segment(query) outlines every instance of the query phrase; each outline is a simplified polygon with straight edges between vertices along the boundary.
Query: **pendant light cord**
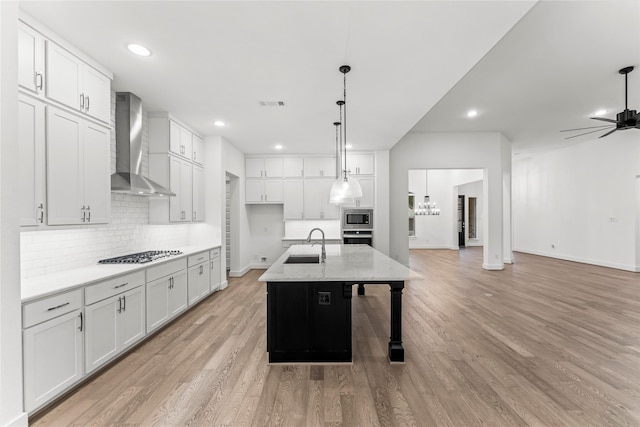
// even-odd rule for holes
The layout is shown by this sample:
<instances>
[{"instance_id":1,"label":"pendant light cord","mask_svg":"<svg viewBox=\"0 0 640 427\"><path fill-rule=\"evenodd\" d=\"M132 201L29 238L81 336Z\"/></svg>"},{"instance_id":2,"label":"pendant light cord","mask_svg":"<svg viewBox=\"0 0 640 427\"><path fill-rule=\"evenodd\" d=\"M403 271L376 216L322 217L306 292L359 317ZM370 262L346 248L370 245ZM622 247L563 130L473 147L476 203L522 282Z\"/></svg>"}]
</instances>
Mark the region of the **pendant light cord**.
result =
<instances>
[{"instance_id":1,"label":"pendant light cord","mask_svg":"<svg viewBox=\"0 0 640 427\"><path fill-rule=\"evenodd\" d=\"M343 145L344 147L344 177L346 182L347 178L347 156L346 152L347 138L347 118L346 95L346 74L351 68L343 72L343 80L344 86L343 84L344 89L343 93L344 109L344 120L341 119L344 137Z\"/></svg>"}]
</instances>

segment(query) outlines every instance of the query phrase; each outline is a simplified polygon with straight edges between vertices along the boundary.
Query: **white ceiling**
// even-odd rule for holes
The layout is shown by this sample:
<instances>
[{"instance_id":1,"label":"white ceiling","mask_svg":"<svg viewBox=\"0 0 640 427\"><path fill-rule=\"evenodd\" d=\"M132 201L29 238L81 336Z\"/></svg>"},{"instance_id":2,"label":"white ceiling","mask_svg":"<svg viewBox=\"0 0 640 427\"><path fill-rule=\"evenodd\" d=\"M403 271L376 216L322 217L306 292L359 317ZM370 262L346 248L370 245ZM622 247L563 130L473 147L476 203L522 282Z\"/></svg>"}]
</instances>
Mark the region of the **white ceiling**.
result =
<instances>
[{"instance_id":1,"label":"white ceiling","mask_svg":"<svg viewBox=\"0 0 640 427\"><path fill-rule=\"evenodd\" d=\"M597 107L612 110L611 117L623 108L623 80L616 71L626 65L640 65L640 3L635 0L608 1L542 2L516 1L373 1L296 2L126 1L20 2L20 8L114 72L114 90L136 92L148 111L170 111L204 135L222 135L245 154L271 153L276 142L285 145L285 153L332 153L336 147L333 123L339 115L335 101L342 97L342 75L337 68L344 63L353 68L347 76L348 98L348 138L356 150L388 149L415 126L416 131L503 131L518 149L529 149L564 141L558 137L558 129L593 125L587 118ZM639 109L640 70L630 74L630 108ZM148 58L133 57L124 47L131 41L147 45L154 53ZM481 112L475 120L464 119L464 112L472 106ZM285 101L285 107L261 107L258 101ZM221 130L211 124L219 118L230 124Z\"/></svg>"}]
</instances>

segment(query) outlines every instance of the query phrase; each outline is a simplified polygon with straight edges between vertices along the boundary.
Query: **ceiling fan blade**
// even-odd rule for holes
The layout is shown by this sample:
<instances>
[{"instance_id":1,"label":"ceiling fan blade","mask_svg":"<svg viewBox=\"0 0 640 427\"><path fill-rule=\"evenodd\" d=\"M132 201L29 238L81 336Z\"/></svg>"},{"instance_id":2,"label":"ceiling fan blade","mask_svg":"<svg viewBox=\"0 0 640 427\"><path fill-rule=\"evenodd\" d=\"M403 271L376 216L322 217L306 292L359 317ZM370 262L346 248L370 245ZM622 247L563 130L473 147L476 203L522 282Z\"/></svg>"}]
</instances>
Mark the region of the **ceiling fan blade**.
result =
<instances>
[{"instance_id":1,"label":"ceiling fan blade","mask_svg":"<svg viewBox=\"0 0 640 427\"><path fill-rule=\"evenodd\" d=\"M605 137L609 135L619 129L616 128L600 136L599 138L601 138Z\"/></svg>"},{"instance_id":2,"label":"ceiling fan blade","mask_svg":"<svg viewBox=\"0 0 640 427\"><path fill-rule=\"evenodd\" d=\"M597 132L603 131L605 129L597 129L595 130L594 130L587 132L576 135L570 137L566 137L565 140L568 139L570 139L585 135ZM615 129L614 130L615 132Z\"/></svg>"},{"instance_id":3,"label":"ceiling fan blade","mask_svg":"<svg viewBox=\"0 0 640 427\"><path fill-rule=\"evenodd\" d=\"M560 132L564 132L580 130L598 128L604 128L612 126L613 125L607 124L609 125L602 125L596 126L586 127L571 129L560 130Z\"/></svg>"},{"instance_id":4,"label":"ceiling fan blade","mask_svg":"<svg viewBox=\"0 0 640 427\"><path fill-rule=\"evenodd\" d=\"M603 121L613 123L617 123L617 121L612 119L605 118L599 117L591 117L591 119Z\"/></svg>"}]
</instances>

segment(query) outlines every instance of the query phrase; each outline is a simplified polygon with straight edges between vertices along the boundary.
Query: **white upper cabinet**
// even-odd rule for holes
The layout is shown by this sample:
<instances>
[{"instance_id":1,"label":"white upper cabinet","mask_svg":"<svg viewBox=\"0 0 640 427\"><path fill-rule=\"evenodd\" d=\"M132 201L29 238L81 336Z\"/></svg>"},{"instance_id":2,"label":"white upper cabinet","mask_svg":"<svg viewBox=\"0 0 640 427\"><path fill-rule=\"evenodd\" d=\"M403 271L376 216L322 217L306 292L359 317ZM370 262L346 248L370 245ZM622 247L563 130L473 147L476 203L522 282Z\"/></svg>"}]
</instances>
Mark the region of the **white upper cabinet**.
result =
<instances>
[{"instance_id":1,"label":"white upper cabinet","mask_svg":"<svg viewBox=\"0 0 640 427\"><path fill-rule=\"evenodd\" d=\"M245 161L245 178L283 178L283 158L268 157L266 158L247 158Z\"/></svg>"},{"instance_id":2,"label":"white upper cabinet","mask_svg":"<svg viewBox=\"0 0 640 427\"><path fill-rule=\"evenodd\" d=\"M43 94L45 81L44 77L45 73L44 56L44 37L39 33L23 23L21 21L18 26L18 82L20 87L36 94Z\"/></svg>"},{"instance_id":3,"label":"white upper cabinet","mask_svg":"<svg viewBox=\"0 0 640 427\"><path fill-rule=\"evenodd\" d=\"M347 167L351 174L352 175L375 175L374 160L374 154L347 154Z\"/></svg>"},{"instance_id":4,"label":"white upper cabinet","mask_svg":"<svg viewBox=\"0 0 640 427\"><path fill-rule=\"evenodd\" d=\"M19 157L20 173L19 177L20 193L20 226L33 226L44 225L46 205L45 194L46 190L45 169L45 104L34 97L19 94L18 111L18 118L19 132L18 136L19 146Z\"/></svg>"},{"instance_id":5,"label":"white upper cabinet","mask_svg":"<svg viewBox=\"0 0 640 427\"><path fill-rule=\"evenodd\" d=\"M193 133L192 140L192 161L202 165L204 162L204 140L197 135Z\"/></svg>"},{"instance_id":6,"label":"white upper cabinet","mask_svg":"<svg viewBox=\"0 0 640 427\"><path fill-rule=\"evenodd\" d=\"M110 78L100 72L84 62L66 49L47 39L46 44L46 94L48 98L106 123L110 122L110 82Z\"/></svg>"},{"instance_id":7,"label":"white upper cabinet","mask_svg":"<svg viewBox=\"0 0 640 427\"><path fill-rule=\"evenodd\" d=\"M192 172L192 192L193 196L192 205L192 221L196 222L205 221L205 210L204 179L204 169L196 165L193 165Z\"/></svg>"},{"instance_id":8,"label":"white upper cabinet","mask_svg":"<svg viewBox=\"0 0 640 427\"><path fill-rule=\"evenodd\" d=\"M149 113L149 153L165 153L169 152L190 161L194 161L194 138L197 139L196 146L196 150L200 151L195 156L201 156L197 162L203 164L203 151L202 138L196 135L185 126L180 123L174 117L167 113Z\"/></svg>"},{"instance_id":9,"label":"white upper cabinet","mask_svg":"<svg viewBox=\"0 0 640 427\"><path fill-rule=\"evenodd\" d=\"M329 203L329 195L331 187L333 183L331 180L308 179L310 180L304 180L304 196L303 200L304 212L304 219L338 219L339 215L339 210L337 206Z\"/></svg>"},{"instance_id":10,"label":"white upper cabinet","mask_svg":"<svg viewBox=\"0 0 640 427\"><path fill-rule=\"evenodd\" d=\"M374 177L357 177L358 181L360 184L362 191L362 197L352 203L346 204L345 203L344 207L351 207L374 208L374 188L375 190L374 181Z\"/></svg>"},{"instance_id":11,"label":"white upper cabinet","mask_svg":"<svg viewBox=\"0 0 640 427\"><path fill-rule=\"evenodd\" d=\"M193 186L193 171L194 165L190 162L172 154L149 154L149 178L173 192L177 196L150 198L150 222L156 224L192 221L194 196L192 192ZM198 189L197 197L203 194L202 189ZM200 200L195 202L199 204Z\"/></svg>"},{"instance_id":12,"label":"white upper cabinet","mask_svg":"<svg viewBox=\"0 0 640 427\"><path fill-rule=\"evenodd\" d=\"M283 220L297 220L304 219L304 206L303 180L297 180L294 179L290 180L284 180L283 185Z\"/></svg>"},{"instance_id":13,"label":"white upper cabinet","mask_svg":"<svg viewBox=\"0 0 640 427\"><path fill-rule=\"evenodd\" d=\"M336 162L335 157L304 157L304 177L336 177Z\"/></svg>"},{"instance_id":14,"label":"white upper cabinet","mask_svg":"<svg viewBox=\"0 0 640 427\"><path fill-rule=\"evenodd\" d=\"M302 157L284 157L283 162L284 178L300 178L304 176L304 163Z\"/></svg>"},{"instance_id":15,"label":"white upper cabinet","mask_svg":"<svg viewBox=\"0 0 640 427\"><path fill-rule=\"evenodd\" d=\"M47 199L48 203L47 216L49 225L62 225L100 223L108 222L110 207L110 129L91 124L77 116L53 107L48 107L46 132L47 146Z\"/></svg>"}]
</instances>

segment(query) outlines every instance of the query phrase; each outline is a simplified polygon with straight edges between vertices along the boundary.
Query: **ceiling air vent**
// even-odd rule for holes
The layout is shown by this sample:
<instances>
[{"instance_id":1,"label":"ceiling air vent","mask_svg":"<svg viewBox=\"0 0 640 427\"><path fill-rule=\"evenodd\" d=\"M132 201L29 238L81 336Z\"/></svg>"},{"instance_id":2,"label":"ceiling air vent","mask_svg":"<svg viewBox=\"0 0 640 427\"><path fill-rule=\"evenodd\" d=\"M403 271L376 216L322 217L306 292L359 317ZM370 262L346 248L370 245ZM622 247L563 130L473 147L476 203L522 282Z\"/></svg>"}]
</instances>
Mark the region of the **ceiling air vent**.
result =
<instances>
[{"instance_id":1,"label":"ceiling air vent","mask_svg":"<svg viewBox=\"0 0 640 427\"><path fill-rule=\"evenodd\" d=\"M281 107L285 106L285 105L284 101L259 101L260 106L267 107Z\"/></svg>"}]
</instances>

